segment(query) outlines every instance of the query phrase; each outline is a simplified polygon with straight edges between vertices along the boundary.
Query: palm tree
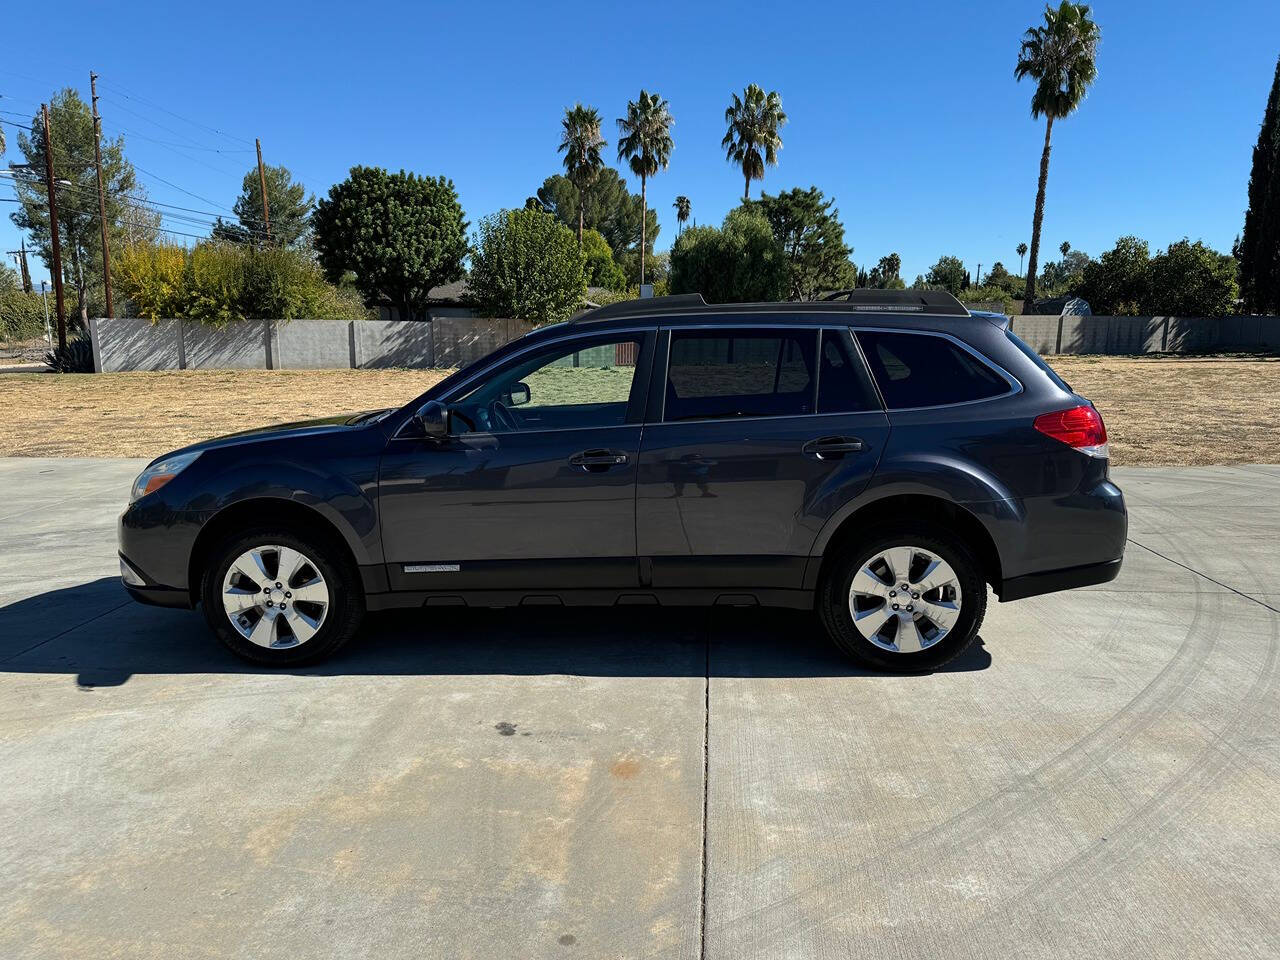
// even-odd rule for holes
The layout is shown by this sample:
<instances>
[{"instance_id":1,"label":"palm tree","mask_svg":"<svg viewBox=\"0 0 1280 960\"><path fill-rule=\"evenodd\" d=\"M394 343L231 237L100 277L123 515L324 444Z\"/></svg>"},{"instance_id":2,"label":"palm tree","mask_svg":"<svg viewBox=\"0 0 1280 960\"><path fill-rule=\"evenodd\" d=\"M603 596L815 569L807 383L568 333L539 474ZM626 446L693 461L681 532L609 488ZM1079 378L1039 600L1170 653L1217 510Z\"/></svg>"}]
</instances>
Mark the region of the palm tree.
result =
<instances>
[{"instance_id":1,"label":"palm tree","mask_svg":"<svg viewBox=\"0 0 1280 960\"><path fill-rule=\"evenodd\" d=\"M1064 262L1071 248L1071 244L1067 241L1063 241L1059 248Z\"/></svg>"},{"instance_id":2,"label":"palm tree","mask_svg":"<svg viewBox=\"0 0 1280 960\"><path fill-rule=\"evenodd\" d=\"M1020 242L1016 248L1016 251L1019 256L1020 260L1019 273L1021 274L1022 270L1023 258L1028 249L1026 242Z\"/></svg>"},{"instance_id":3,"label":"palm tree","mask_svg":"<svg viewBox=\"0 0 1280 960\"><path fill-rule=\"evenodd\" d=\"M691 212L691 202L687 196L679 195L673 204L677 212L678 233L682 230L683 226L689 219Z\"/></svg>"},{"instance_id":4,"label":"palm tree","mask_svg":"<svg viewBox=\"0 0 1280 960\"><path fill-rule=\"evenodd\" d=\"M632 173L641 178L642 208L640 248L640 284L644 285L647 217L647 179L668 166L673 144L670 129L673 124L668 102L655 93L651 94L642 89L638 100L628 102L626 117L616 120L620 135L617 150L618 161L627 160Z\"/></svg>"},{"instance_id":5,"label":"palm tree","mask_svg":"<svg viewBox=\"0 0 1280 960\"><path fill-rule=\"evenodd\" d=\"M1027 302L1033 301L1035 296L1035 280L1051 144L1051 132L1054 120L1066 117L1077 109L1097 75L1096 56L1101 30L1090 17L1090 6L1064 0L1057 9L1046 5L1043 26L1030 27L1024 35L1015 72L1016 79L1029 77L1037 82L1030 106L1033 118L1046 117L1046 128L1035 207L1025 295Z\"/></svg>"},{"instance_id":6,"label":"palm tree","mask_svg":"<svg viewBox=\"0 0 1280 960\"><path fill-rule=\"evenodd\" d=\"M765 165L777 166L777 151L783 146L778 129L787 122L787 115L782 111L780 96L775 90L766 94L757 84L748 84L741 99L735 92L731 105L725 111L725 120L729 126L721 144L726 150L727 160L740 166L744 176L744 201L748 200L751 179L763 180Z\"/></svg>"},{"instance_id":7,"label":"palm tree","mask_svg":"<svg viewBox=\"0 0 1280 960\"><path fill-rule=\"evenodd\" d=\"M578 230L578 246L581 251L583 233L586 190L594 181L603 165L600 150L607 144L601 135L601 117L594 107L585 107L579 102L572 108L567 108L562 122L563 134L558 150L564 154L564 166L568 177L578 190L579 221Z\"/></svg>"}]
</instances>

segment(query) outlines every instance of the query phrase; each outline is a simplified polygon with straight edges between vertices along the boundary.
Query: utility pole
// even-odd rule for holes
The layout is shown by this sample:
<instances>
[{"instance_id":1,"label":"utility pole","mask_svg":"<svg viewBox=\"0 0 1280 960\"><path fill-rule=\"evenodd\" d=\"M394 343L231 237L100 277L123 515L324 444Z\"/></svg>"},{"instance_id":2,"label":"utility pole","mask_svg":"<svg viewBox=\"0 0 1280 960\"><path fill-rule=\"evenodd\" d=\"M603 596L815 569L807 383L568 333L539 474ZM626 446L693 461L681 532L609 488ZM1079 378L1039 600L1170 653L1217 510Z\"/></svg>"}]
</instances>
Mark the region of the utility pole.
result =
<instances>
[{"instance_id":1,"label":"utility pole","mask_svg":"<svg viewBox=\"0 0 1280 960\"><path fill-rule=\"evenodd\" d=\"M23 293L32 293L32 285L26 257L25 244L25 238L20 238L20 249L16 251L6 251L6 253L14 258L15 264L19 270Z\"/></svg>"},{"instance_id":2,"label":"utility pole","mask_svg":"<svg viewBox=\"0 0 1280 960\"><path fill-rule=\"evenodd\" d=\"M104 276L106 318L114 318L108 237L100 148L101 136L101 119L98 112L98 96L96 92L96 74L90 71L92 105L95 139L95 164L96 168Z\"/></svg>"},{"instance_id":3,"label":"utility pole","mask_svg":"<svg viewBox=\"0 0 1280 960\"><path fill-rule=\"evenodd\" d=\"M262 159L262 155L260 139L255 138L255 142L257 150L257 160L262 201L263 220L265 225L266 237L268 245L270 244L270 230L269 207L267 195L264 169Z\"/></svg>"},{"instance_id":4,"label":"utility pole","mask_svg":"<svg viewBox=\"0 0 1280 960\"><path fill-rule=\"evenodd\" d=\"M46 185L49 208L53 263L52 269L55 293L59 349L65 350L67 344L62 275L62 262L58 226L50 128L47 104L41 104L46 160Z\"/></svg>"}]
</instances>

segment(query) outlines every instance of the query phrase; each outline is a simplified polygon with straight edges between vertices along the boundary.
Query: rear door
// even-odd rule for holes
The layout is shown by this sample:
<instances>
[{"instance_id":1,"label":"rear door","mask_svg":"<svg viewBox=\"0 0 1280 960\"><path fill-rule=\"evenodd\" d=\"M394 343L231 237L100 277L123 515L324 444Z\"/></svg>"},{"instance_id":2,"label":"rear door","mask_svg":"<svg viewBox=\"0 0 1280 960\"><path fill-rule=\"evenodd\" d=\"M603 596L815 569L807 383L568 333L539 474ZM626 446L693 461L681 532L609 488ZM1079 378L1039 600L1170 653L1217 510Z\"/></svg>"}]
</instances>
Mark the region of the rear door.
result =
<instances>
[{"instance_id":1,"label":"rear door","mask_svg":"<svg viewBox=\"0 0 1280 960\"><path fill-rule=\"evenodd\" d=\"M806 326L793 321L704 327L675 326L662 331L637 477L637 550L652 565L653 587L800 587L809 550L825 519L867 485L889 434L888 422L847 327Z\"/></svg>"}]
</instances>

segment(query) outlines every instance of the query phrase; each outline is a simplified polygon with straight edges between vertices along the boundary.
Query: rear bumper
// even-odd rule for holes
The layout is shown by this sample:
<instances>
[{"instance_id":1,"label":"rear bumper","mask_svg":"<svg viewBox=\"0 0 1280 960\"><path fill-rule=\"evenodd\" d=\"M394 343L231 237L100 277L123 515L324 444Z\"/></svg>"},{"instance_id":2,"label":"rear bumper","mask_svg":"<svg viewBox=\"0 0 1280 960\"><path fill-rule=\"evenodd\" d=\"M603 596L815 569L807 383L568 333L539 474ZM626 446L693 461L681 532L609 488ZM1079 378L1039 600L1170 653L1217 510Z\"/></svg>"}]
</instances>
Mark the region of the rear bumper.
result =
<instances>
[{"instance_id":1,"label":"rear bumper","mask_svg":"<svg viewBox=\"0 0 1280 960\"><path fill-rule=\"evenodd\" d=\"M123 583L124 588L133 599L146 605L176 608L191 609L190 596L188 590L162 587L138 587Z\"/></svg>"},{"instance_id":2,"label":"rear bumper","mask_svg":"<svg viewBox=\"0 0 1280 960\"><path fill-rule=\"evenodd\" d=\"M1110 582L1118 576L1122 563L1122 558L1109 561L1036 573L1006 580L998 592L999 599L1004 602L1022 599L1047 593Z\"/></svg>"}]
</instances>

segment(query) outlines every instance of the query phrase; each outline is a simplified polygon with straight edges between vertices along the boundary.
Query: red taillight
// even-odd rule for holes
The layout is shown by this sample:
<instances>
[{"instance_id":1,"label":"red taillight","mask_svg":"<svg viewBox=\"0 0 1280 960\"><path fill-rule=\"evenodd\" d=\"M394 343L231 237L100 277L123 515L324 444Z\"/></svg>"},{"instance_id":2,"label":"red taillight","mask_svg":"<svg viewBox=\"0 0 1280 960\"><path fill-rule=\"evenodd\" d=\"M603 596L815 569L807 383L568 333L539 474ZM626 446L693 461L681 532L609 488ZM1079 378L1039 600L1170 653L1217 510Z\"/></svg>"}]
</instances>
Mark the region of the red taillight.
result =
<instances>
[{"instance_id":1,"label":"red taillight","mask_svg":"<svg viewBox=\"0 0 1280 960\"><path fill-rule=\"evenodd\" d=\"M1034 422L1035 429L1044 434L1090 455L1104 457L1108 455L1106 430L1101 416L1093 406L1084 404L1079 406L1038 416Z\"/></svg>"}]
</instances>

